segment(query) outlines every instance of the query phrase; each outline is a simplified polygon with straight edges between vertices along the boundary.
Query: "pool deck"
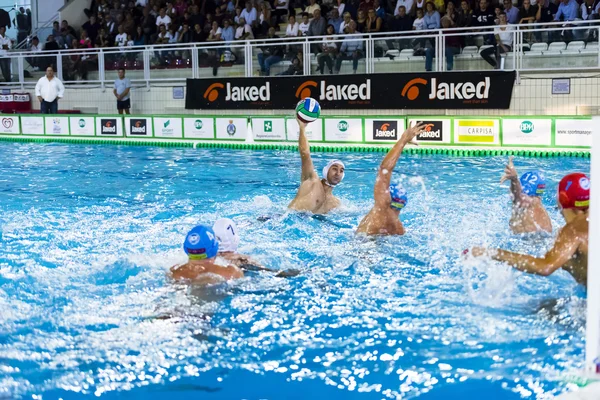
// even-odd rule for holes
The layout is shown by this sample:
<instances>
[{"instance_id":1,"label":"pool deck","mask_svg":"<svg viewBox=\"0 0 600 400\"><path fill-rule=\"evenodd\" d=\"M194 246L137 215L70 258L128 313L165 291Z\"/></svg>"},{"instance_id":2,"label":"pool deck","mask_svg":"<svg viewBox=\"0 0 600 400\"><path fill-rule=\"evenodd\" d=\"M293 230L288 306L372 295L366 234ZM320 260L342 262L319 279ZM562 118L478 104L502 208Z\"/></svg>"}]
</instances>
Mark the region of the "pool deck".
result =
<instances>
[{"instance_id":1,"label":"pool deck","mask_svg":"<svg viewBox=\"0 0 600 400\"><path fill-rule=\"evenodd\" d=\"M567 393L560 396L556 397L556 400L600 400L600 382L597 382L582 388L575 392Z\"/></svg>"}]
</instances>

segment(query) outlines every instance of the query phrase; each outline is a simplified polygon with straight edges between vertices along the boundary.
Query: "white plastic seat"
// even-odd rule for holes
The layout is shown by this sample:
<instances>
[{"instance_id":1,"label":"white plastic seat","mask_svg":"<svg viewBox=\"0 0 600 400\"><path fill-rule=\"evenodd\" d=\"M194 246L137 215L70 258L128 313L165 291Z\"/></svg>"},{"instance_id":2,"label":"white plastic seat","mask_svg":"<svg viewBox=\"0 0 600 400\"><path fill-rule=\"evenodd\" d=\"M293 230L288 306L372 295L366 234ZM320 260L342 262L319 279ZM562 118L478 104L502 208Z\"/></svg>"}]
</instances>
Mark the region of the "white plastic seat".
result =
<instances>
[{"instance_id":1,"label":"white plastic seat","mask_svg":"<svg viewBox=\"0 0 600 400\"><path fill-rule=\"evenodd\" d=\"M477 54L478 52L478 47L476 46L465 46L463 49L461 54L463 55L472 54Z\"/></svg>"},{"instance_id":2,"label":"white plastic seat","mask_svg":"<svg viewBox=\"0 0 600 400\"><path fill-rule=\"evenodd\" d=\"M574 50L578 51L585 48L585 43L582 41L574 41L569 43L566 49L568 51L574 51Z\"/></svg>"},{"instance_id":3,"label":"white plastic seat","mask_svg":"<svg viewBox=\"0 0 600 400\"><path fill-rule=\"evenodd\" d=\"M597 51L598 51L599 45L599 43L597 42L590 42L589 44L588 42L585 48L586 50Z\"/></svg>"},{"instance_id":4,"label":"white plastic seat","mask_svg":"<svg viewBox=\"0 0 600 400\"><path fill-rule=\"evenodd\" d=\"M542 53L544 54L542 55L547 56L554 56L559 57L561 55L561 51L553 51L549 50Z\"/></svg>"},{"instance_id":5,"label":"white plastic seat","mask_svg":"<svg viewBox=\"0 0 600 400\"><path fill-rule=\"evenodd\" d=\"M398 54L402 57L412 57L414 53L414 50L412 49L404 49Z\"/></svg>"},{"instance_id":6,"label":"white plastic seat","mask_svg":"<svg viewBox=\"0 0 600 400\"><path fill-rule=\"evenodd\" d=\"M548 51L554 52L558 51L565 50L567 46L566 43L562 42L552 42L548 47Z\"/></svg>"},{"instance_id":7,"label":"white plastic seat","mask_svg":"<svg viewBox=\"0 0 600 400\"><path fill-rule=\"evenodd\" d=\"M387 56L398 57L400 55L400 51L396 49L390 49L384 54Z\"/></svg>"},{"instance_id":8,"label":"white plastic seat","mask_svg":"<svg viewBox=\"0 0 600 400\"><path fill-rule=\"evenodd\" d=\"M542 52L547 50L548 48L548 47L547 43L535 43L531 45L530 50L532 52Z\"/></svg>"},{"instance_id":9,"label":"white plastic seat","mask_svg":"<svg viewBox=\"0 0 600 400\"><path fill-rule=\"evenodd\" d=\"M526 52L523 54L527 57L539 57L543 56L543 52L539 51L528 51L530 52Z\"/></svg>"},{"instance_id":10,"label":"white plastic seat","mask_svg":"<svg viewBox=\"0 0 600 400\"><path fill-rule=\"evenodd\" d=\"M526 43L525 44L521 44L517 46L517 49L523 52L530 51L531 49L530 45Z\"/></svg>"}]
</instances>

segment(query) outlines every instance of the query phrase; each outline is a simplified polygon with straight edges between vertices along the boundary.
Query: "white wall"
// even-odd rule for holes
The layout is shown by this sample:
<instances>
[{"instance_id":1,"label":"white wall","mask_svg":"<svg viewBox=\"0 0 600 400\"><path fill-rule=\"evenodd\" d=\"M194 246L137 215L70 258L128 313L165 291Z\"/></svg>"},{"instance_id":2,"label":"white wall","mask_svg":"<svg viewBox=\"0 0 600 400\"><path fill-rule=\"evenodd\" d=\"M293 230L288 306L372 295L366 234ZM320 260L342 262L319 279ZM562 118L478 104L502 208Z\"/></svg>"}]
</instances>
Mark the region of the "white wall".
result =
<instances>
[{"instance_id":1,"label":"white wall","mask_svg":"<svg viewBox=\"0 0 600 400\"><path fill-rule=\"evenodd\" d=\"M59 9L65 5L66 1L64 0L32 0L32 13L35 13L37 17L37 25L34 26L34 30L38 26L42 25L53 17L57 13Z\"/></svg>"}]
</instances>

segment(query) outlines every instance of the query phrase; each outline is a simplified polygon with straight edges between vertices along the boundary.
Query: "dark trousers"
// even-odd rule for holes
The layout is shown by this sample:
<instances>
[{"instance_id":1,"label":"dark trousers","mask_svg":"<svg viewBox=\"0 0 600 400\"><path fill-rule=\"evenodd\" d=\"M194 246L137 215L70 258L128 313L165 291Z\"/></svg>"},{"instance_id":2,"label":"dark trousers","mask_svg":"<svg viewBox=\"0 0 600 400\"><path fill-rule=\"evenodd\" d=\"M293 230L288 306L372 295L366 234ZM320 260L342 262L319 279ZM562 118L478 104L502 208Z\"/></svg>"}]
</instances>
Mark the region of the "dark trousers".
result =
<instances>
[{"instance_id":1,"label":"dark trousers","mask_svg":"<svg viewBox=\"0 0 600 400\"><path fill-rule=\"evenodd\" d=\"M11 64L10 66L11 60L8 58L4 58L0 59L0 69L4 78L5 82L11 82Z\"/></svg>"},{"instance_id":2,"label":"dark trousers","mask_svg":"<svg viewBox=\"0 0 600 400\"><path fill-rule=\"evenodd\" d=\"M41 113L44 114L57 114L58 112L58 99L55 99L55 100L51 102L47 102L44 100L42 100L41 105Z\"/></svg>"},{"instance_id":3,"label":"dark trousers","mask_svg":"<svg viewBox=\"0 0 600 400\"><path fill-rule=\"evenodd\" d=\"M495 46L482 50L480 54L485 61L489 63L492 67L497 68L497 62L499 59L501 54L506 52L503 47L499 45L495 45ZM512 46L506 46L510 52ZM492 54L495 54L495 58L492 57Z\"/></svg>"},{"instance_id":4,"label":"dark trousers","mask_svg":"<svg viewBox=\"0 0 600 400\"><path fill-rule=\"evenodd\" d=\"M342 61L347 60L352 60L353 62L353 71L356 73L358 66L358 61L362 58L362 54L358 51L356 51L351 54L345 53L339 53L336 58L335 68L335 72L338 74L341 68Z\"/></svg>"}]
</instances>

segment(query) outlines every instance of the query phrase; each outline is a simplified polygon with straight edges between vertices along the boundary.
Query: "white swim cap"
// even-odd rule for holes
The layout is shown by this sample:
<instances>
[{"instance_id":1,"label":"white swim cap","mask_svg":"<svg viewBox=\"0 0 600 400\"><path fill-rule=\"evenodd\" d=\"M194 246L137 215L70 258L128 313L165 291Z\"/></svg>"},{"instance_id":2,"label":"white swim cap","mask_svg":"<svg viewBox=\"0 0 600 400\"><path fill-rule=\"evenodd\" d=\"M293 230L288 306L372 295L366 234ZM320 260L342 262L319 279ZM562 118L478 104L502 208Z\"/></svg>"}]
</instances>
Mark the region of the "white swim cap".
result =
<instances>
[{"instance_id":1,"label":"white swim cap","mask_svg":"<svg viewBox=\"0 0 600 400\"><path fill-rule=\"evenodd\" d=\"M240 240L238 235L237 228L235 224L231 219L227 218L221 218L214 223L213 230L216 236L219 243L219 252L235 252L237 249Z\"/></svg>"},{"instance_id":2,"label":"white swim cap","mask_svg":"<svg viewBox=\"0 0 600 400\"><path fill-rule=\"evenodd\" d=\"M335 159L337 160L331 160L323 169L323 177L329 186L332 186L329 182L327 178L329 169L334 165L338 165L345 169L345 167L344 163L340 160ZM342 173L342 178L340 181L344 179L345 173Z\"/></svg>"}]
</instances>

